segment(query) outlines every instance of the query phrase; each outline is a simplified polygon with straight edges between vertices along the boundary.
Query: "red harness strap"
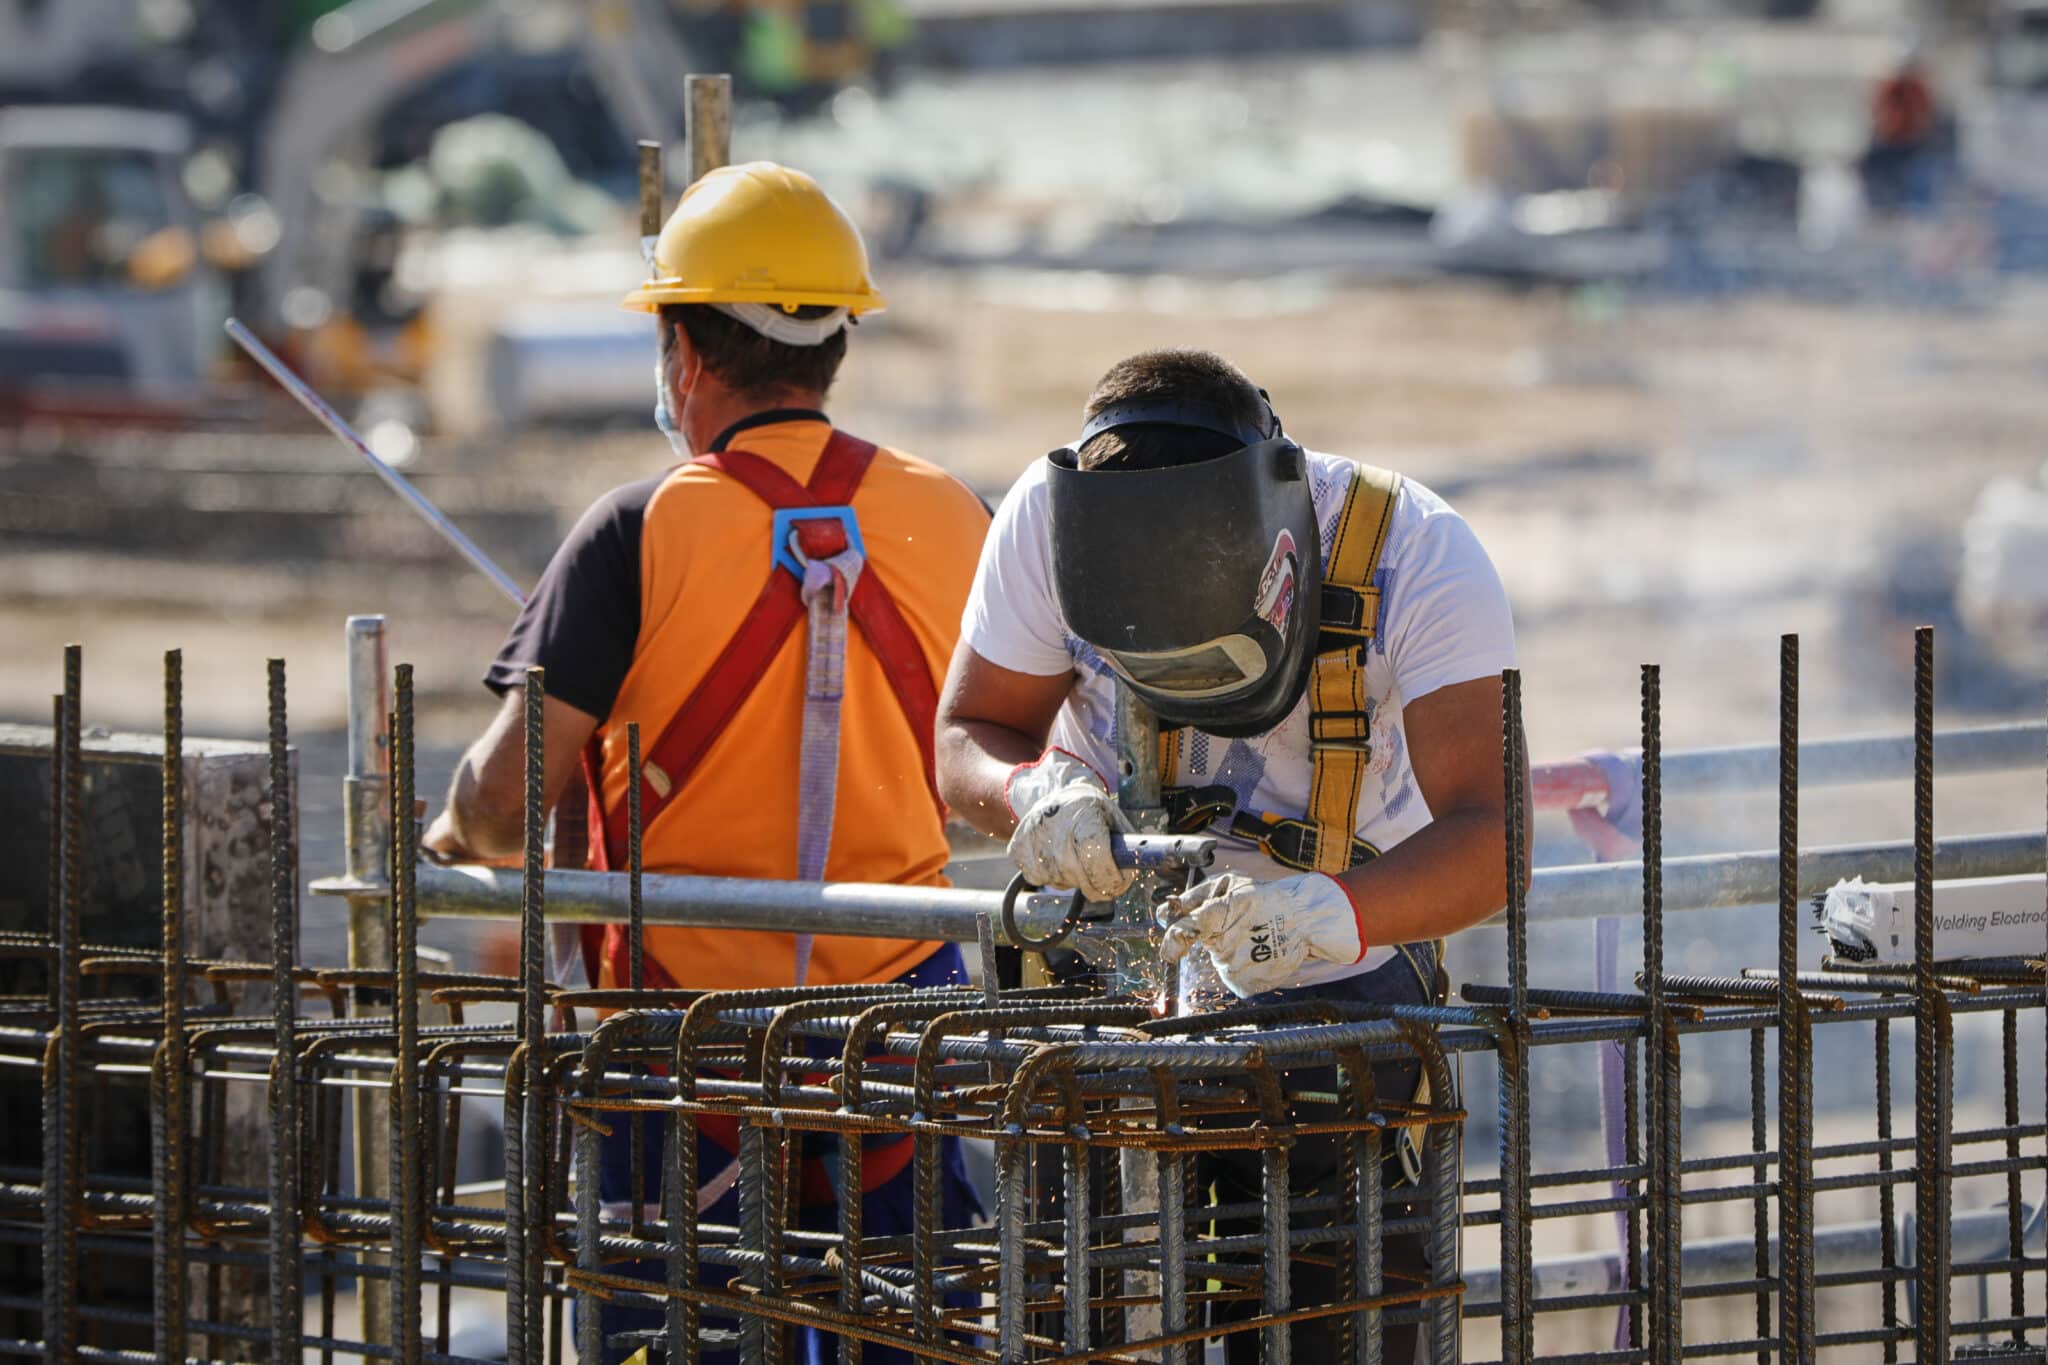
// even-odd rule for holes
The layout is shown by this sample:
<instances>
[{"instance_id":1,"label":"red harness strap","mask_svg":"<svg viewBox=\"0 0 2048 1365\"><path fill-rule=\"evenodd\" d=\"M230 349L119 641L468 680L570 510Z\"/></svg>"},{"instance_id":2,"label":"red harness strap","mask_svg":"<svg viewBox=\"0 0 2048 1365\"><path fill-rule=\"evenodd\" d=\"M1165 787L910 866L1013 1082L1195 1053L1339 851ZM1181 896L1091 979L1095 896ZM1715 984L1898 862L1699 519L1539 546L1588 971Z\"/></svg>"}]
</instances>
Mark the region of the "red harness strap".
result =
<instances>
[{"instance_id":1,"label":"red harness strap","mask_svg":"<svg viewBox=\"0 0 2048 1365\"><path fill-rule=\"evenodd\" d=\"M686 784L806 614L796 577L772 565L767 582L734 636L644 755L642 771L633 778L641 783L643 829L649 827ZM936 789L933 746L937 694L924 652L881 577L870 566L861 573L847 609L879 662L919 745L925 775L935 806L941 806ZM735 479L773 509L848 505L878 450L872 444L834 430L807 484L801 484L769 461L741 450L709 453L695 460ZM593 864L615 869L626 865L627 803L605 809L601 802L601 752L595 740L584 758L590 774L592 829L603 829L603 840L592 840ZM806 555L830 555L844 548L844 529L833 521L798 522L798 530ZM617 925L604 935L606 956L623 963L624 934ZM656 984L652 961L646 962L649 984Z\"/></svg>"}]
</instances>

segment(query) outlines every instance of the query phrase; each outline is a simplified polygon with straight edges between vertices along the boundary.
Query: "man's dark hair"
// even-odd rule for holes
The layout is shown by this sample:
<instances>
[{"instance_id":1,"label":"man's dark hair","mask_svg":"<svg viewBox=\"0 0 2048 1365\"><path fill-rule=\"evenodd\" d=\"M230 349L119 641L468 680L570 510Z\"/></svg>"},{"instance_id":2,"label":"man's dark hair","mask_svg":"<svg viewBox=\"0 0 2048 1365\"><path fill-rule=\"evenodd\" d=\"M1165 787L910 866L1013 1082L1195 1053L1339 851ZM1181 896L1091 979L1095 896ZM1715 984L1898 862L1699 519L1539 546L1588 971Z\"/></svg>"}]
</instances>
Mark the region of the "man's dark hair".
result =
<instances>
[{"instance_id":1,"label":"man's dark hair","mask_svg":"<svg viewBox=\"0 0 2048 1365\"><path fill-rule=\"evenodd\" d=\"M1117 363L1097 383L1084 408L1084 422L1111 406L1141 401L1185 402L1210 406L1240 427L1263 431L1270 421L1268 402L1249 378L1222 357L1199 349L1171 348L1138 353ZM1078 467L1135 470L1163 468L1215 458L1240 448L1244 442L1223 434L1159 424L1135 424L1100 433L1084 444L1078 453Z\"/></svg>"},{"instance_id":2,"label":"man's dark hair","mask_svg":"<svg viewBox=\"0 0 2048 1365\"><path fill-rule=\"evenodd\" d=\"M707 305L672 304L661 307L663 367L674 344L674 327L680 325L710 374L739 395L765 401L787 394L824 394L834 380L846 353L847 336L844 328L823 343L810 347L792 346L766 338L743 323ZM800 320L822 316L831 309L803 305L793 315Z\"/></svg>"}]
</instances>

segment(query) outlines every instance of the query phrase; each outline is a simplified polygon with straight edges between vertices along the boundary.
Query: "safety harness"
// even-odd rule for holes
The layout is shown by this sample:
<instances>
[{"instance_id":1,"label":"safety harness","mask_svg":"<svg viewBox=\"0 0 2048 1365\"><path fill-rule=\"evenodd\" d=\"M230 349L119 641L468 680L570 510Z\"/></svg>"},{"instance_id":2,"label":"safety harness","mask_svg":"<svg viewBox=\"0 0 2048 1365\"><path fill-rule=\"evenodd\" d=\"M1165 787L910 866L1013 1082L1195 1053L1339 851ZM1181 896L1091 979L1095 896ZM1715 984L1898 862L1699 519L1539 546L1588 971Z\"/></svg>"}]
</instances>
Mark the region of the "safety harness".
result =
<instances>
[{"instance_id":1,"label":"safety harness","mask_svg":"<svg viewBox=\"0 0 2048 1365\"><path fill-rule=\"evenodd\" d=\"M693 461L734 479L772 509L773 556L768 579L738 630L644 755L640 773L643 828L650 827L688 783L731 720L775 660L800 620L809 624L799 795L798 877L822 881L830 846L836 792L848 618L858 628L878 661L919 748L928 791L939 806L933 760L936 690L923 650L881 577L868 564L852 499L878 450L874 445L834 430L806 484L760 456L734 449L700 455ZM604 808L598 776L591 773L591 825L604 833L591 850L593 862L612 869L625 866L628 823L626 802ZM624 929L607 925L601 950L621 975L627 958ZM812 937L797 939L796 985L806 981ZM594 742L585 764L602 757ZM649 961L643 967L652 978L659 970Z\"/></svg>"},{"instance_id":2,"label":"safety harness","mask_svg":"<svg viewBox=\"0 0 2048 1365\"><path fill-rule=\"evenodd\" d=\"M1362 464L1351 475L1321 587L1321 627L1309 682L1312 775L1308 810L1303 818L1238 809L1235 793L1227 786L1173 786L1186 730L1163 731L1160 746L1163 796L1172 829L1189 834L1226 819L1230 833L1253 843L1272 860L1294 870L1337 873L1377 856L1378 850L1356 835L1358 803L1371 758L1365 657L1379 625L1380 591L1374 578L1393 517L1401 475Z\"/></svg>"},{"instance_id":3,"label":"safety harness","mask_svg":"<svg viewBox=\"0 0 2048 1365\"><path fill-rule=\"evenodd\" d=\"M809 622L799 786L798 877L822 881L832 836L849 617L873 651L917 741L928 788L938 806L933 756L936 691L925 655L882 578L869 566L852 500L878 450L875 446L834 429L806 484L759 455L733 449L696 456L694 462L734 479L772 509L772 559L768 580L733 637L643 756L640 774L643 830L677 797L779 654L800 620ZM608 810L602 801L602 740L595 737L584 755L591 829L604 832L589 847L590 865L603 871L627 864L628 814L624 800ZM908 1166L913 1144L897 1139L866 1143L862 1191L878 1189ZM592 967L601 955L622 981L628 972L628 945L623 925L587 928L584 943ZM808 1153L803 1163L803 1200L814 1203L834 1200L836 1161ZM727 1152L737 1152L737 1125L721 1116L706 1116L699 1125L702 1135ZM698 1192L701 1212L730 1190L739 1170L735 1159ZM797 935L794 982L806 984L813 936ZM672 981L650 957L642 962L648 987L671 987Z\"/></svg>"}]
</instances>

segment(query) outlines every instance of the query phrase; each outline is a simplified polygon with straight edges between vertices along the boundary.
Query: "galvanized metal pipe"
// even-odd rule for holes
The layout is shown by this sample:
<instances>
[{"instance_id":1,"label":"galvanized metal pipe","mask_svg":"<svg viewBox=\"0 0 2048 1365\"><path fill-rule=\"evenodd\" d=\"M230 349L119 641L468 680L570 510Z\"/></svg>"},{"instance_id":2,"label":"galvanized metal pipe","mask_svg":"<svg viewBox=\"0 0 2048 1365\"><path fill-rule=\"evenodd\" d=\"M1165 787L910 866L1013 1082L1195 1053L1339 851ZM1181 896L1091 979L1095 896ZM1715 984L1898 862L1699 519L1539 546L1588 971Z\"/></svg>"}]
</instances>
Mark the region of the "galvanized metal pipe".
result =
<instances>
[{"instance_id":1,"label":"galvanized metal pipe","mask_svg":"<svg viewBox=\"0 0 2048 1365\"><path fill-rule=\"evenodd\" d=\"M1001 893L950 888L851 883L826 884L647 874L643 889L646 924L976 942L978 916L1000 910ZM1775 903L1779 852L1770 850L1663 859L1664 910L1689 911ZM1526 910L1531 924L1641 915L1641 864L1611 863L1537 869L1532 875ZM422 865L417 872L421 915L430 918L518 919L521 900L519 870L467 865ZM2048 863L2039 831L1953 836L1935 846L1934 873L1937 879L1983 877L2041 871ZM1884 882L1912 879L1913 844L1888 842L1814 847L1800 852L1800 895L1812 895L1853 874ZM554 869L545 873L549 920L562 923L626 923L632 914L626 874ZM1030 936L1050 933L1065 913L1066 896L1028 897L1020 912L1019 925ZM353 890L340 878L314 883L315 893L338 894Z\"/></svg>"},{"instance_id":2,"label":"galvanized metal pipe","mask_svg":"<svg viewBox=\"0 0 2048 1365\"><path fill-rule=\"evenodd\" d=\"M1671 752L1663 755L1665 796L1694 797L1770 790L1777 781L1778 746L1772 743L1709 747ZM1909 778L1913 775L1914 737L1910 734L1855 736L1805 742L1798 747L1802 786L1833 786ZM1953 729L1935 735L1935 759L1946 774L1975 774L2033 769L2048 738L2048 723L2030 722ZM1597 805L1609 797L1603 771L1587 759L1568 759L1535 765L1532 771L1537 806L1551 810Z\"/></svg>"},{"instance_id":3,"label":"galvanized metal pipe","mask_svg":"<svg viewBox=\"0 0 2048 1365\"><path fill-rule=\"evenodd\" d=\"M388 971L393 967L390 873L392 847L390 714L392 678L388 667L385 618L380 615L354 615L345 622L345 658L347 689L347 771L343 781L344 876L310 888L318 894L323 884L338 887L348 906L347 961L351 972ZM358 1088L349 1098L353 1142L354 1188L362 1198L389 1199L389 1091ZM381 1293L358 1294L359 1329L365 1343L384 1343L390 1340L389 1298ZM366 987L355 988L349 1002L349 1017L360 1019L383 1014L389 1003Z\"/></svg>"}]
</instances>

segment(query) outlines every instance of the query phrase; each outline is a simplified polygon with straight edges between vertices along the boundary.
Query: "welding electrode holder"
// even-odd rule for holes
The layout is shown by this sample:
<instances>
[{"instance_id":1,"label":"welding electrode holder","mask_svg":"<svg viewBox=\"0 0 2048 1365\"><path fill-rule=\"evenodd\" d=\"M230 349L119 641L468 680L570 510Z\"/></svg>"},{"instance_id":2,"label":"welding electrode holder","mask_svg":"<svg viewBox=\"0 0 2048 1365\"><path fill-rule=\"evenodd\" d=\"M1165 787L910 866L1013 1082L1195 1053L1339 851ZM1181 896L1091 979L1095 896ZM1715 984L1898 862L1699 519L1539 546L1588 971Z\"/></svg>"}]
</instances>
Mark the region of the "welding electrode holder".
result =
<instances>
[{"instance_id":1,"label":"welding electrode holder","mask_svg":"<svg viewBox=\"0 0 2048 1365\"><path fill-rule=\"evenodd\" d=\"M1217 839L1208 835L1110 834L1111 853L1118 867L1141 871L1180 873L1178 892L1185 892L1213 862ZM1073 891L1061 924L1049 935L1036 939L1023 932L1016 919L1016 906L1020 896L1044 890L1017 873L1006 889L1000 911L1000 924L1007 941L1025 950L1039 952L1059 946L1089 919L1109 919L1111 915L1090 916L1086 913L1087 899L1079 889ZM1114 911L1107 903L1102 908Z\"/></svg>"}]
</instances>

